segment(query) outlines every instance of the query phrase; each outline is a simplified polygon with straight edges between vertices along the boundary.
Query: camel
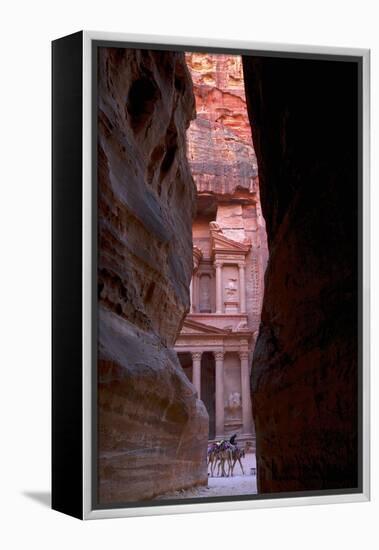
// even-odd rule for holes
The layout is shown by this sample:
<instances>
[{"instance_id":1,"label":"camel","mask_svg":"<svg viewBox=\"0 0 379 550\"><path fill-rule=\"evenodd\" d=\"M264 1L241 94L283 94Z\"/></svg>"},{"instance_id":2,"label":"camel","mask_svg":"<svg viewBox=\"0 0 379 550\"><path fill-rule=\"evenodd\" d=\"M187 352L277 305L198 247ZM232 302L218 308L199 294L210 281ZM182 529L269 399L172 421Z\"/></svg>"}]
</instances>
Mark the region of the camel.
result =
<instances>
[{"instance_id":1,"label":"camel","mask_svg":"<svg viewBox=\"0 0 379 550\"><path fill-rule=\"evenodd\" d=\"M208 467L210 467L210 476L213 477L216 465L217 465L217 476L220 476L220 472L222 477L227 477L230 475L232 460L232 448L234 447L227 442L219 442L211 445L208 449Z\"/></svg>"},{"instance_id":2,"label":"camel","mask_svg":"<svg viewBox=\"0 0 379 550\"><path fill-rule=\"evenodd\" d=\"M208 467L210 467L210 476L213 477L214 470L217 462L218 460L218 451L217 446L213 445L212 447L208 449Z\"/></svg>"},{"instance_id":3,"label":"camel","mask_svg":"<svg viewBox=\"0 0 379 550\"><path fill-rule=\"evenodd\" d=\"M218 465L217 476L219 476L221 470L221 477L229 477L230 475L232 464L232 450L230 447L219 451L218 452L217 456L218 460ZM225 465L226 463L228 470L228 472L226 472Z\"/></svg>"},{"instance_id":4,"label":"camel","mask_svg":"<svg viewBox=\"0 0 379 550\"><path fill-rule=\"evenodd\" d=\"M220 441L222 442L212 444L208 449L208 466L210 469L210 476L213 477L217 465L217 477L226 477L233 476L234 469L237 462L238 462L244 476L244 471L241 459L245 457L245 450L238 447L228 442Z\"/></svg>"},{"instance_id":5,"label":"camel","mask_svg":"<svg viewBox=\"0 0 379 550\"><path fill-rule=\"evenodd\" d=\"M231 470L231 476L233 476L233 474L234 468L237 462L238 462L241 468L243 474L244 476L244 470L243 468L241 459L245 457L245 450L241 449L236 446L235 446L232 451Z\"/></svg>"}]
</instances>

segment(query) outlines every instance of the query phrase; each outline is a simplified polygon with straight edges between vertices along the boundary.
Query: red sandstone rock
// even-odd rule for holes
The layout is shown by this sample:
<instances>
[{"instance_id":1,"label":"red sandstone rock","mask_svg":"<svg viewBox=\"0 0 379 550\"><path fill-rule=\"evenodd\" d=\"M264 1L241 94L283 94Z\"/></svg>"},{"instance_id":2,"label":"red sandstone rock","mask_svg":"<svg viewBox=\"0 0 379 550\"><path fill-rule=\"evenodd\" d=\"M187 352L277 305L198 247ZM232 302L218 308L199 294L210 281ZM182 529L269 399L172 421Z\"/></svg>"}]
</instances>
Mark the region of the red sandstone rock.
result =
<instances>
[{"instance_id":1,"label":"red sandstone rock","mask_svg":"<svg viewBox=\"0 0 379 550\"><path fill-rule=\"evenodd\" d=\"M202 402L197 399L193 386L186 379L175 353L171 350L189 307L189 285L192 272L192 242L191 227L195 196L195 190L186 157L186 130L194 113L194 100L191 81L182 53L110 48L101 48L99 54L99 117L98 210L99 360L98 365L99 389L99 500L102 504L150 499L159 493L207 483L206 452L208 417Z\"/></svg>"},{"instance_id":2,"label":"red sandstone rock","mask_svg":"<svg viewBox=\"0 0 379 550\"><path fill-rule=\"evenodd\" d=\"M246 107L241 57L237 56L196 53L186 53L186 60L193 79L197 117L191 124L188 134L188 156L192 172L199 192L205 191L232 195L237 189L257 193L258 176L256 158L251 137L251 130Z\"/></svg>"},{"instance_id":3,"label":"red sandstone rock","mask_svg":"<svg viewBox=\"0 0 379 550\"><path fill-rule=\"evenodd\" d=\"M206 258L210 255L209 244L205 244L210 240L209 220L215 220L226 237L242 243L247 239L252 245L246 260L246 295L249 327L254 331L258 330L264 289L264 275L268 255L265 222L261 211L257 162L252 139L250 123L247 110L241 56L200 53L186 53L186 61L193 81L197 113L187 132L188 144L188 157L191 170L197 189L197 217L193 228L195 244L202 248Z\"/></svg>"},{"instance_id":4,"label":"red sandstone rock","mask_svg":"<svg viewBox=\"0 0 379 550\"><path fill-rule=\"evenodd\" d=\"M328 61L293 60L245 57L244 61L245 79L250 118L254 126L254 144L258 159L263 214L266 220L270 254L260 330L254 354L252 374L253 407L257 436L258 491L262 493L358 487L357 318L357 173L357 83L354 64Z\"/></svg>"},{"instance_id":5,"label":"red sandstone rock","mask_svg":"<svg viewBox=\"0 0 379 550\"><path fill-rule=\"evenodd\" d=\"M237 56L196 53L187 53L186 60L193 80L197 114L188 131L188 158L197 189L197 216L193 224L193 233L197 262L192 284L193 309L177 342L177 350L190 378L197 385L206 405L210 416L210 439L217 433L221 438L236 432L250 442L254 439L248 376L241 376L241 356L236 350L252 355L255 341L253 336L259 327L263 290L264 272L267 260L267 245L264 220L261 213L256 162L245 98L241 58ZM212 381L212 359L207 352L203 353L200 377L198 367L189 369L188 356L182 349L201 352L216 345L227 351L223 361L225 375L223 387ZM217 309L215 257L217 248L226 264L221 269L218 293L221 303ZM237 395L240 402L237 412L228 406ZM211 227L216 228L222 240L215 245ZM231 333L220 336L217 330L224 328ZM243 264L243 276L239 272L238 263ZM241 256L241 245L247 245ZM226 406L216 405L217 399ZM240 276L245 281L241 289Z\"/></svg>"}]
</instances>

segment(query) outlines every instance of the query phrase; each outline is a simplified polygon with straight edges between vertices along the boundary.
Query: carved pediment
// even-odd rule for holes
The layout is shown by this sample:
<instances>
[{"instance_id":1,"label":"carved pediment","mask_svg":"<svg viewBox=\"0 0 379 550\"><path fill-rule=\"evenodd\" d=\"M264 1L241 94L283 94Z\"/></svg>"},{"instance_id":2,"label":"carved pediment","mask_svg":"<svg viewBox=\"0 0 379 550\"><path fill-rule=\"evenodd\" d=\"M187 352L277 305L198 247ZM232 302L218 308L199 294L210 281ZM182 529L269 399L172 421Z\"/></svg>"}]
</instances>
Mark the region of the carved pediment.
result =
<instances>
[{"instance_id":1,"label":"carved pediment","mask_svg":"<svg viewBox=\"0 0 379 550\"><path fill-rule=\"evenodd\" d=\"M204 324L197 321L186 319L184 322L180 335L185 335L187 334L192 335L216 335L218 334L223 335L227 335L231 333L231 328L223 329L216 327Z\"/></svg>"},{"instance_id":2,"label":"carved pediment","mask_svg":"<svg viewBox=\"0 0 379 550\"><path fill-rule=\"evenodd\" d=\"M247 239L243 242L236 241L225 236L220 229L210 226L211 231L212 249L213 253L230 253L245 256L250 249L251 245L250 241Z\"/></svg>"}]
</instances>

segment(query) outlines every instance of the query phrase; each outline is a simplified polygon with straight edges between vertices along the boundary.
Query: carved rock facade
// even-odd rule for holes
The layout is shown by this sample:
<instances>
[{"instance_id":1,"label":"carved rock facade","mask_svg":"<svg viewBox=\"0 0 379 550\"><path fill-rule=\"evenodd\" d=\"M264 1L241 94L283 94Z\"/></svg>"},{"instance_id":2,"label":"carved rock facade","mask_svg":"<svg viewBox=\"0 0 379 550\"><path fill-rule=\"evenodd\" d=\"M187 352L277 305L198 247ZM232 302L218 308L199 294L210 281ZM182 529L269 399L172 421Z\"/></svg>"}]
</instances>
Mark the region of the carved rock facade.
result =
<instances>
[{"instance_id":1,"label":"carved rock facade","mask_svg":"<svg viewBox=\"0 0 379 550\"><path fill-rule=\"evenodd\" d=\"M197 216L193 223L194 269L191 285L191 311L187 317L175 347L185 371L206 405L210 419L209 437L220 439L237 432L240 443L243 439L254 445L254 428L252 415L249 376L252 353L259 324L263 292L263 279L267 256L265 225L261 214L256 156L253 147L245 97L241 58L237 56L188 53L186 59L194 83L197 117L191 123L188 133L188 159L197 189Z\"/></svg>"},{"instance_id":2,"label":"carved rock facade","mask_svg":"<svg viewBox=\"0 0 379 550\"><path fill-rule=\"evenodd\" d=\"M182 370L172 348L189 307L189 288L192 272L192 216L195 205L195 189L186 157L186 131L195 111L192 85L183 54L111 48L102 48L99 55L98 232L99 253L98 262L99 303L98 352L98 400L99 502L112 503L149 499L164 492L207 483L206 446L208 431L208 414Z\"/></svg>"}]
</instances>

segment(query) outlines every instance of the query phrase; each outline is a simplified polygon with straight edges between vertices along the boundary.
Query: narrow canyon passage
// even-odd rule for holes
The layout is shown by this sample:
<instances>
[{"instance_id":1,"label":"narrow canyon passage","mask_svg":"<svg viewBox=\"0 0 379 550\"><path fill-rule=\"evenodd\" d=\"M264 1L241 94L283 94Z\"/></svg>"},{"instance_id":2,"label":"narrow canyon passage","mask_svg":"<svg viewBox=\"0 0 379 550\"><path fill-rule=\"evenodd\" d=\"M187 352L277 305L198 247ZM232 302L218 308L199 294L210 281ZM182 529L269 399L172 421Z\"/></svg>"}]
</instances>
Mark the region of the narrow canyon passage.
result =
<instances>
[{"instance_id":1,"label":"narrow canyon passage","mask_svg":"<svg viewBox=\"0 0 379 550\"><path fill-rule=\"evenodd\" d=\"M357 76L353 64L287 59L110 48L99 49L98 122L99 126L98 161L99 254L98 265L98 502L120 503L163 498L180 498L329 489L356 487L358 481L357 372L357 212L357 100L354 83ZM207 470L207 444L216 440L228 439L236 433L238 443L245 451L246 476L210 479Z\"/></svg>"},{"instance_id":2,"label":"narrow canyon passage","mask_svg":"<svg viewBox=\"0 0 379 550\"><path fill-rule=\"evenodd\" d=\"M257 167L246 106L241 57L170 53L102 48L99 60L99 382L99 497L102 502L117 502L152 498L157 495L207 484L207 440L228 438L236 432L240 446L250 453L249 461L254 460L255 436L249 384L251 360L259 323L263 291L263 276L267 258L266 236L260 206Z\"/></svg>"},{"instance_id":3,"label":"narrow canyon passage","mask_svg":"<svg viewBox=\"0 0 379 550\"><path fill-rule=\"evenodd\" d=\"M196 117L190 124L187 134L187 159L197 190L196 216L192 224L194 268L191 283L191 307L175 345L179 356L193 354L192 379L200 396L203 391L199 384L203 377L202 355L213 353L213 360L219 363L223 372L216 380L214 407L208 397L208 413L215 415L215 406L224 418L216 418L216 436L223 438L236 432L253 446L255 439L248 379L256 335L259 328L263 294L263 283L268 254L264 220L261 211L257 162L251 135L251 129L247 111L241 57L232 55L187 53L186 60L192 79L196 103ZM245 360L249 363L244 378Z\"/></svg>"},{"instance_id":4,"label":"narrow canyon passage","mask_svg":"<svg viewBox=\"0 0 379 550\"><path fill-rule=\"evenodd\" d=\"M209 495L256 494L256 484L251 472L255 465L255 431L252 413L250 385L250 375L253 352L260 321L263 293L263 283L268 254L265 227L260 204L258 171L247 110L241 56L187 52L186 60L192 79L196 105L196 118L191 121L187 134L187 157L197 191L196 216L192 224L194 268L191 283L191 306L175 345L181 364L205 405L209 416L209 442L227 440L235 433L237 446L246 451L245 464L246 478L240 474L224 480L211 476L207 479L209 491L195 490L194 494ZM194 492L183 492L185 498Z\"/></svg>"}]
</instances>

